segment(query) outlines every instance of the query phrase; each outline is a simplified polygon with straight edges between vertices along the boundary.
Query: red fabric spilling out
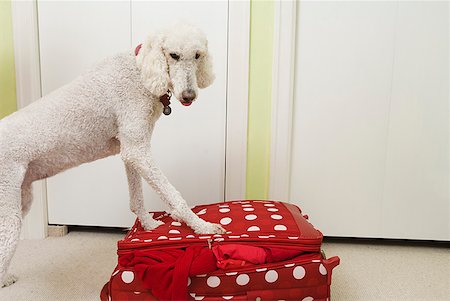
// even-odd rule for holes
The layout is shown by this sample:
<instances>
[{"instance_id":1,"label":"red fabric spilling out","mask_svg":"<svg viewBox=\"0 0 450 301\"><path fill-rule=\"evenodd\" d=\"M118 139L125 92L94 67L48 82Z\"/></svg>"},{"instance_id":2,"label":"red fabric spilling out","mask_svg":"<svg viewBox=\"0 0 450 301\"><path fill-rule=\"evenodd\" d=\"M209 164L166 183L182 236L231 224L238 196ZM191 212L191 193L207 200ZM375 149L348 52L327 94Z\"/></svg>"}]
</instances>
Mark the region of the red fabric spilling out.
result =
<instances>
[{"instance_id":1,"label":"red fabric spilling out","mask_svg":"<svg viewBox=\"0 0 450 301\"><path fill-rule=\"evenodd\" d=\"M137 250L133 252L119 257L119 264L125 267L134 267L134 269L147 288L151 290L153 295L161 300L188 300L188 294L187 287L188 277L201 274L207 274L217 270L216 261L212 251L206 247L198 246L184 249L147 250L143 251Z\"/></svg>"},{"instance_id":2,"label":"red fabric spilling out","mask_svg":"<svg viewBox=\"0 0 450 301\"><path fill-rule=\"evenodd\" d=\"M228 270L241 267L241 266L254 265L279 262L296 257L302 254L304 252L295 249L291 249L271 247L256 247L248 245L236 244L225 244L213 247L213 252L217 260L217 267L224 270Z\"/></svg>"}]
</instances>

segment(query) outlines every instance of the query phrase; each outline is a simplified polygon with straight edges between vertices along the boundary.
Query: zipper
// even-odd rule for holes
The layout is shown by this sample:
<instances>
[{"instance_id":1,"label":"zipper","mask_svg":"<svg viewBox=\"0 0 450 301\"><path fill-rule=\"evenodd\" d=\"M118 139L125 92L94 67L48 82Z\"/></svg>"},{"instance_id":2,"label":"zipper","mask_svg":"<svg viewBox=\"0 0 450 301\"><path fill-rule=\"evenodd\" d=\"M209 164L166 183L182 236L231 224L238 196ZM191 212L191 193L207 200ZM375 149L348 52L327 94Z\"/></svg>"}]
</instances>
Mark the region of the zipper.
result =
<instances>
[{"instance_id":1,"label":"zipper","mask_svg":"<svg viewBox=\"0 0 450 301\"><path fill-rule=\"evenodd\" d=\"M271 269L283 266L290 264L297 264L295 265L302 264L311 263L312 260L319 260L323 259L320 253L306 253L290 259L279 262L268 263L248 266L244 266L239 268L234 268L231 270L223 270L219 269L215 272L212 272L211 275L217 276L224 275L231 272L236 272L253 271L256 269Z\"/></svg>"},{"instance_id":2,"label":"zipper","mask_svg":"<svg viewBox=\"0 0 450 301\"><path fill-rule=\"evenodd\" d=\"M273 241L265 243L260 240L244 240L240 239L238 240L234 239L223 241L219 241L212 239L208 239L203 241L195 241L188 243L185 242L181 243L173 243L173 241L167 241L167 243L163 243L156 246L149 246L147 242L140 243L136 242L124 243L119 243L117 255L121 255L138 250L146 249L147 250L176 249L186 248L191 246L195 246L202 245L212 250L213 244L222 244L220 243L230 244L237 243L235 244L249 245L257 243L262 247L282 247L285 249L296 249L307 252L320 252L321 240L317 243L317 239L306 239L302 240L302 243L291 244L287 244L286 240Z\"/></svg>"}]
</instances>

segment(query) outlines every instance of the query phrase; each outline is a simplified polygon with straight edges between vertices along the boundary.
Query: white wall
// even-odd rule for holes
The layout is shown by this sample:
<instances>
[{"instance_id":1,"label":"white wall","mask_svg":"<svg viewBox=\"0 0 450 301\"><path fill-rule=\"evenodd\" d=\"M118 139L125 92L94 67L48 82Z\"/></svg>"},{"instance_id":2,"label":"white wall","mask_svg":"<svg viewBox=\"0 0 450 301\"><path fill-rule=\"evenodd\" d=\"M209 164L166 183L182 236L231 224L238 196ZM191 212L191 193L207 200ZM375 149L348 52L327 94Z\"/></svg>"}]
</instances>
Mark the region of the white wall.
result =
<instances>
[{"instance_id":1,"label":"white wall","mask_svg":"<svg viewBox=\"0 0 450 301\"><path fill-rule=\"evenodd\" d=\"M297 40L292 148L291 201L300 204L310 215L313 223L327 235L334 236L375 237L450 240L449 160L449 11L447 2L301 2L297 11Z\"/></svg>"}]
</instances>

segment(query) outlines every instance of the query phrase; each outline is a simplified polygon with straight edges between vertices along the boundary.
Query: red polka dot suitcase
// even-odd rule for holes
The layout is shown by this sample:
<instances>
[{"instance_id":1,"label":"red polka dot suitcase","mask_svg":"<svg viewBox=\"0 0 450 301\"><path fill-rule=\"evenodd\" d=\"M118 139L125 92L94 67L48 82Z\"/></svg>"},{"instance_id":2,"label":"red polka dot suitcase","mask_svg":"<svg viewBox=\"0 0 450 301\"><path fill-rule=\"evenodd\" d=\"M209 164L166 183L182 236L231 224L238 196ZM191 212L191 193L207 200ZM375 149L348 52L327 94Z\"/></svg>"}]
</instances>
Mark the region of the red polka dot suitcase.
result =
<instances>
[{"instance_id":1,"label":"red polka dot suitcase","mask_svg":"<svg viewBox=\"0 0 450 301\"><path fill-rule=\"evenodd\" d=\"M326 259L321 252L322 233L313 227L297 206L277 201L256 201L247 200L225 202L194 207L193 211L205 220L215 223L220 223L228 231L224 235L197 235L187 225L177 222L163 212L154 213L154 218L165 223L152 231L145 231L138 220L123 240L118 242L119 263L101 292L101 301L192 300L214 301L219 300L301 300L305 301L318 300L330 300L330 290L332 271L339 263L338 256ZM229 246L250 246L272 251L281 250L290 252L290 257L282 261L250 264L223 269L217 267L213 251Z\"/></svg>"}]
</instances>

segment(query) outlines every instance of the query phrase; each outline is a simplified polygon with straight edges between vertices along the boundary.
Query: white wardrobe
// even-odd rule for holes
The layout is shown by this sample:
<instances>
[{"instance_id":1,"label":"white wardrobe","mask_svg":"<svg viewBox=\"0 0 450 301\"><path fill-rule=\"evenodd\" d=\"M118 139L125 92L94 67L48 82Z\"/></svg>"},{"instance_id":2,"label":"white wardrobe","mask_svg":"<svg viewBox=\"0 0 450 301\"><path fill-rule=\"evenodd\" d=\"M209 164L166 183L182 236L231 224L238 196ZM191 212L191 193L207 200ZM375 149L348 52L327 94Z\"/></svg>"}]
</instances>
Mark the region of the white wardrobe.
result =
<instances>
[{"instance_id":1,"label":"white wardrobe","mask_svg":"<svg viewBox=\"0 0 450 301\"><path fill-rule=\"evenodd\" d=\"M442 240L450 240L449 153L449 3L428 1L343 2L300 1L297 6L296 42L291 161L290 199L303 207L305 212L310 214L312 222L328 236Z\"/></svg>"},{"instance_id":2,"label":"white wardrobe","mask_svg":"<svg viewBox=\"0 0 450 301\"><path fill-rule=\"evenodd\" d=\"M117 52L130 50L143 42L149 33L175 21L181 20L195 24L203 29L209 39L209 49L213 57L216 80L212 86L200 92L198 100L190 107L183 107L176 100L172 99L172 115L162 116L156 126L153 138L153 154L163 172L191 205L221 201L225 199L225 152L227 97L228 19L228 1L200 2L148 1L38 1L39 36L42 91L44 95L72 80L99 59ZM136 217L130 212L127 182L123 165L118 155L67 171L47 180L48 219L50 224L129 227ZM144 195L148 210L162 210L166 208L149 186L144 182Z\"/></svg>"}]
</instances>

